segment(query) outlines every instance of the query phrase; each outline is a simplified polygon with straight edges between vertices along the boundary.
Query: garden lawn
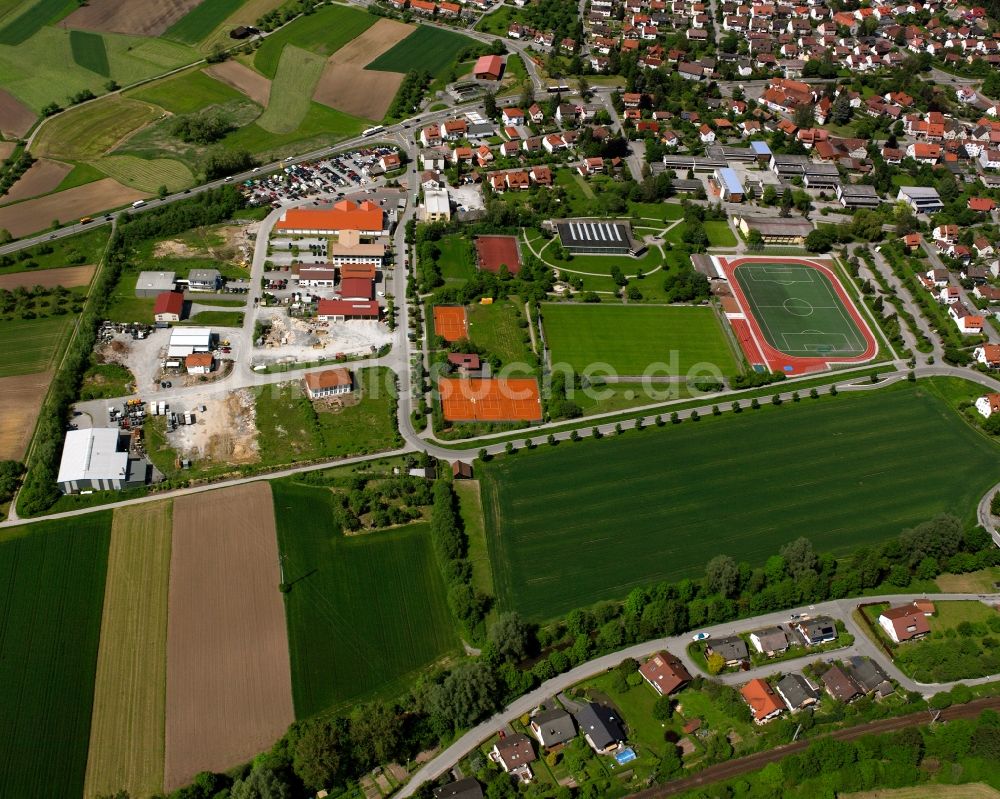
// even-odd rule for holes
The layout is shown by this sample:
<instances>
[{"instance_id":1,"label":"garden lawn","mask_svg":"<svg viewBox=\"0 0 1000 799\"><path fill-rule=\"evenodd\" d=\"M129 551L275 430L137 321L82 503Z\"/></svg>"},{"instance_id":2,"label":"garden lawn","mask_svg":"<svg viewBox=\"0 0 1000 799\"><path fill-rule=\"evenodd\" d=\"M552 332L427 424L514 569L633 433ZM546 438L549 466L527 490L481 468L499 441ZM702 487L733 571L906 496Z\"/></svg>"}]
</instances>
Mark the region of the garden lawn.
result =
<instances>
[{"instance_id":1,"label":"garden lawn","mask_svg":"<svg viewBox=\"0 0 1000 799\"><path fill-rule=\"evenodd\" d=\"M708 238L709 246L714 247L736 247L737 241L727 222L721 221L705 221L704 226Z\"/></svg>"},{"instance_id":2,"label":"garden lawn","mask_svg":"<svg viewBox=\"0 0 1000 799\"><path fill-rule=\"evenodd\" d=\"M935 602L936 613L928 619L931 632L930 637L898 646L895 651L895 663L905 673L920 683L946 682L983 677L1000 671L1000 648L996 643L1000 628L1000 613L978 600Z\"/></svg>"},{"instance_id":3,"label":"garden lawn","mask_svg":"<svg viewBox=\"0 0 1000 799\"><path fill-rule=\"evenodd\" d=\"M332 707L343 708L368 697L398 695L417 671L457 651L459 642L446 600L445 587L432 551L429 525L418 523L386 531L343 537L331 506L331 491L284 480L272 482L280 550L284 559L285 580L292 586L285 598L296 718L306 718Z\"/></svg>"},{"instance_id":4,"label":"garden lawn","mask_svg":"<svg viewBox=\"0 0 1000 799\"><path fill-rule=\"evenodd\" d=\"M788 542L807 534L819 552L844 553L892 536L939 513L970 514L991 482L997 446L962 420L939 395L937 381L922 381L874 391L765 407L613 437L521 453L477 466L500 610L516 609L529 618L543 620L603 599L621 599L635 586L702 575L706 561L721 553L759 565ZM919 429L920 436L899 433Z\"/></svg>"},{"instance_id":5,"label":"garden lawn","mask_svg":"<svg viewBox=\"0 0 1000 799\"><path fill-rule=\"evenodd\" d=\"M524 339L527 334L527 328L521 328L518 321L524 319L519 302L516 306L513 300L501 300L489 305L473 305L468 310L468 326L470 339L474 344L484 347L489 353L499 357L503 365L515 363L525 363L534 364L535 359Z\"/></svg>"},{"instance_id":6,"label":"garden lawn","mask_svg":"<svg viewBox=\"0 0 1000 799\"><path fill-rule=\"evenodd\" d=\"M269 78L274 78L277 72L280 56L287 43L325 58L356 38L374 23L378 18L360 10L340 5L327 5L308 15L302 16L266 37L255 55L253 65L260 72Z\"/></svg>"},{"instance_id":7,"label":"garden lawn","mask_svg":"<svg viewBox=\"0 0 1000 799\"><path fill-rule=\"evenodd\" d=\"M413 33L371 62L366 65L365 69L403 73L418 69L427 71L432 77L436 77L454 63L459 52L477 43L466 36L449 31L421 25Z\"/></svg>"},{"instance_id":8,"label":"garden lawn","mask_svg":"<svg viewBox=\"0 0 1000 799\"><path fill-rule=\"evenodd\" d=\"M0 350L5 354L0 361L0 377L28 374L44 371L53 367L68 334L75 320L71 313L66 315L27 320L16 319L8 321L0 321Z\"/></svg>"},{"instance_id":9,"label":"garden lawn","mask_svg":"<svg viewBox=\"0 0 1000 799\"><path fill-rule=\"evenodd\" d=\"M543 323L554 363L569 363L578 373L597 363L610 366L617 375L642 376L652 364L662 364L657 374L683 376L698 363L714 364L725 375L733 375L738 368L716 313L711 307L613 305L595 304L547 304L542 306Z\"/></svg>"},{"instance_id":10,"label":"garden lawn","mask_svg":"<svg viewBox=\"0 0 1000 799\"><path fill-rule=\"evenodd\" d=\"M0 705L3 709L3 744L0 748L0 796L26 799L79 796L83 793L112 516L111 512L97 512L66 521L42 522L26 527L9 528L0 535L0 578L4 599L0 609Z\"/></svg>"}]
</instances>

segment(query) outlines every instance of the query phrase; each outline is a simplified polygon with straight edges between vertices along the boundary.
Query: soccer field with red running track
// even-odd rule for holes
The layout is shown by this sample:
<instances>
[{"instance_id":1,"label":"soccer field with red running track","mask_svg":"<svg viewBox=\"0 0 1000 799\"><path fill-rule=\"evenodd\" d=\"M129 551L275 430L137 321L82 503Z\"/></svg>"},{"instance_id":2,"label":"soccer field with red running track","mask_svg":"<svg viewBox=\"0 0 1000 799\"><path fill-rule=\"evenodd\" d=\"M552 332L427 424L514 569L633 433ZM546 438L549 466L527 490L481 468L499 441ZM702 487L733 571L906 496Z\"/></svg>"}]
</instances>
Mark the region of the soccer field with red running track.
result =
<instances>
[{"instance_id":1,"label":"soccer field with red running track","mask_svg":"<svg viewBox=\"0 0 1000 799\"><path fill-rule=\"evenodd\" d=\"M866 362L874 358L878 350L878 345L869 327L844 289L839 279L829 267L817 261L801 258L784 258L776 256L730 258L716 257L720 272L726 276L734 296L742 309L750 336L749 341L740 320L730 319L730 323L750 364L759 363L762 355L766 366L771 371L797 375L827 370L831 364L841 363L848 364ZM748 299L735 275L737 268L748 264L791 265L805 266L816 270L826 277L832 286L840 303L864 340L866 347L862 353L850 356L839 356L830 354L807 357L785 353L770 344L765 336L760 319L755 316L751 309L753 305Z\"/></svg>"},{"instance_id":2,"label":"soccer field with red running track","mask_svg":"<svg viewBox=\"0 0 1000 799\"><path fill-rule=\"evenodd\" d=\"M538 421L542 418L541 404L538 383L535 378L504 379L500 378L490 379L475 378L469 379L456 379L442 378L438 384L444 419L455 422Z\"/></svg>"},{"instance_id":3,"label":"soccer field with red running track","mask_svg":"<svg viewBox=\"0 0 1000 799\"><path fill-rule=\"evenodd\" d=\"M448 343L468 338L467 315L465 307L461 306L435 306L433 310L435 331L437 335L442 336Z\"/></svg>"},{"instance_id":4,"label":"soccer field with red running track","mask_svg":"<svg viewBox=\"0 0 1000 799\"><path fill-rule=\"evenodd\" d=\"M497 236L478 236L475 241L479 268L494 273L499 272L501 265L506 265L510 274L517 275L521 267L517 238L513 236L495 235Z\"/></svg>"}]
</instances>

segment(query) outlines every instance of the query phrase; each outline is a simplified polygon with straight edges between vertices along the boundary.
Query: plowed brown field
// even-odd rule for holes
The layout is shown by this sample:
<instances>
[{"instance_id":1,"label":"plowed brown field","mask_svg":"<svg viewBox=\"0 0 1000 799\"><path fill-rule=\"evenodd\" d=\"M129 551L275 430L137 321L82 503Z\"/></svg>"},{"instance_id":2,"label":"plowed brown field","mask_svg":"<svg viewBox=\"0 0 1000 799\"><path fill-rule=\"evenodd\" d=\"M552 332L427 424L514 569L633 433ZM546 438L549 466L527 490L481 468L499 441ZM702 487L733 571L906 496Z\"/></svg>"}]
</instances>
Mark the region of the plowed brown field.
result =
<instances>
[{"instance_id":1,"label":"plowed brown field","mask_svg":"<svg viewBox=\"0 0 1000 799\"><path fill-rule=\"evenodd\" d=\"M92 183L7 206L0 207L0 229L7 229L16 238L48 228L52 221L57 219L63 222L71 222L85 216L99 213L109 209L126 205L136 200L148 198L150 194L127 187L109 177Z\"/></svg>"},{"instance_id":2,"label":"plowed brown field","mask_svg":"<svg viewBox=\"0 0 1000 799\"><path fill-rule=\"evenodd\" d=\"M267 107L271 86L271 80L241 63L233 60L227 61L207 67L204 72L214 78L232 87L263 107Z\"/></svg>"},{"instance_id":3,"label":"plowed brown field","mask_svg":"<svg viewBox=\"0 0 1000 799\"><path fill-rule=\"evenodd\" d=\"M54 372L44 372L0 378L0 460L12 459L20 460L26 452L43 399Z\"/></svg>"},{"instance_id":4,"label":"plowed brown field","mask_svg":"<svg viewBox=\"0 0 1000 799\"><path fill-rule=\"evenodd\" d=\"M127 3L120 0L90 0L59 23L60 27L157 37L203 0L131 0Z\"/></svg>"},{"instance_id":5,"label":"plowed brown field","mask_svg":"<svg viewBox=\"0 0 1000 799\"><path fill-rule=\"evenodd\" d=\"M360 36L331 55L327 62L312 99L328 106L352 115L373 120L382 119L396 94L404 76L399 73L364 70L365 66L411 34L414 30L413 26L383 18L379 20Z\"/></svg>"},{"instance_id":6,"label":"plowed brown field","mask_svg":"<svg viewBox=\"0 0 1000 799\"><path fill-rule=\"evenodd\" d=\"M7 136L19 138L29 131L37 116L33 110L5 90L0 89L0 132Z\"/></svg>"},{"instance_id":7,"label":"plowed brown field","mask_svg":"<svg viewBox=\"0 0 1000 799\"><path fill-rule=\"evenodd\" d=\"M280 580L272 493L266 481L175 499L168 613L167 658L165 789L169 791L187 783L200 771L223 771L270 747L294 719L292 700L288 642Z\"/></svg>"},{"instance_id":8,"label":"plowed brown field","mask_svg":"<svg viewBox=\"0 0 1000 799\"><path fill-rule=\"evenodd\" d=\"M84 286L89 284L95 269L95 265L82 265L32 271L24 271L0 276L0 289L12 290L19 287L27 287L42 286L47 288L57 286L62 286L69 288Z\"/></svg>"},{"instance_id":9,"label":"plowed brown field","mask_svg":"<svg viewBox=\"0 0 1000 799\"><path fill-rule=\"evenodd\" d=\"M0 200L0 204L6 204L49 193L57 188L67 174L72 170L73 166L57 161L43 158L36 161Z\"/></svg>"}]
</instances>

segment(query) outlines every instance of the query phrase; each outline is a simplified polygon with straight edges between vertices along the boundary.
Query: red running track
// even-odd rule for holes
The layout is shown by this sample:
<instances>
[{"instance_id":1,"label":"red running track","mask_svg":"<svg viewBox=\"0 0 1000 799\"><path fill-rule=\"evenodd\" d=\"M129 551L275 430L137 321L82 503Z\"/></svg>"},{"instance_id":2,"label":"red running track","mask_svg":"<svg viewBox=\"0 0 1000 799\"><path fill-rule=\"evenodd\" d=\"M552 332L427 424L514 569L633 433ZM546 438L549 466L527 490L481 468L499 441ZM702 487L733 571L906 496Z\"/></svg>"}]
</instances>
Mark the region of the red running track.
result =
<instances>
[{"instance_id":1,"label":"red running track","mask_svg":"<svg viewBox=\"0 0 1000 799\"><path fill-rule=\"evenodd\" d=\"M752 346L745 339L735 323L740 320L729 320L750 363L759 362L761 354L768 368L774 372L797 375L827 370L832 363L864 363L874 358L878 350L877 342L838 278L829 268L815 261L808 259L759 256L755 257L744 257L732 260L722 257L716 257L719 265L728 280L730 287L744 314L752 339ZM798 264L811 267L823 273L830 281L840 300L867 343L865 352L856 356L803 357L790 355L771 346L764 337L759 320L748 310L750 306L738 282L734 278L735 271L740 266L754 263L777 264L783 263Z\"/></svg>"}]
</instances>

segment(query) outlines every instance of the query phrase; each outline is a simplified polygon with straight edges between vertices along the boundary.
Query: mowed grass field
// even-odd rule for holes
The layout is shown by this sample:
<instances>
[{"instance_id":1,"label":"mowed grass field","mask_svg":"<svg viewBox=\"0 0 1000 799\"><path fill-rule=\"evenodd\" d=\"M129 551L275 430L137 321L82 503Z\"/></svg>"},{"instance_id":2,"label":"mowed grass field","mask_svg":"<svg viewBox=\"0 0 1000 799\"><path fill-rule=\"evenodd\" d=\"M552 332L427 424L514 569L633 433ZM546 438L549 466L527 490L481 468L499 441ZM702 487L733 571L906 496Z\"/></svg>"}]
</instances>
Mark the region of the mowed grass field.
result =
<instances>
[{"instance_id":1,"label":"mowed grass field","mask_svg":"<svg viewBox=\"0 0 1000 799\"><path fill-rule=\"evenodd\" d=\"M411 35L367 65L366 69L404 73L416 69L425 70L435 78L454 62L458 53L475 42L467 37L457 33L427 26L419 26Z\"/></svg>"},{"instance_id":2,"label":"mowed grass field","mask_svg":"<svg viewBox=\"0 0 1000 799\"><path fill-rule=\"evenodd\" d=\"M495 583L501 609L515 609L538 621L604 599L623 598L633 586L702 575L707 560L720 553L758 565L789 541L806 534L820 552L843 552L890 537L941 512L968 515L993 481L998 448L961 419L940 395L941 383L922 381L877 391L771 406L604 439L523 452L478 466Z\"/></svg>"},{"instance_id":3,"label":"mowed grass field","mask_svg":"<svg viewBox=\"0 0 1000 799\"><path fill-rule=\"evenodd\" d=\"M308 113L315 88L323 71L326 61L324 57L290 44L282 50L276 74L272 83L268 106L255 124L271 133L286 134L295 131Z\"/></svg>"},{"instance_id":4,"label":"mowed grass field","mask_svg":"<svg viewBox=\"0 0 1000 799\"><path fill-rule=\"evenodd\" d=\"M171 543L171 502L165 501L120 508L114 510L94 696L94 707L84 792L86 799L126 790L133 796L151 796L163 790L167 607Z\"/></svg>"},{"instance_id":5,"label":"mowed grass field","mask_svg":"<svg viewBox=\"0 0 1000 799\"><path fill-rule=\"evenodd\" d=\"M704 225L710 246L717 247L734 247L738 244L736 238L726 221L706 221Z\"/></svg>"},{"instance_id":6,"label":"mowed grass field","mask_svg":"<svg viewBox=\"0 0 1000 799\"><path fill-rule=\"evenodd\" d=\"M189 168L182 162L172 159L144 159L130 155L110 155L102 158L94 163L107 175L126 185L145 192L156 193L160 187L165 185L170 193L194 185L195 179Z\"/></svg>"},{"instance_id":7,"label":"mowed grass field","mask_svg":"<svg viewBox=\"0 0 1000 799\"><path fill-rule=\"evenodd\" d=\"M41 522L30 526L11 528L0 534L0 586L4 600L0 605L0 705L3 709L3 738L0 747L0 796L22 799L81 796L84 782L112 513L97 512L67 521Z\"/></svg>"},{"instance_id":8,"label":"mowed grass field","mask_svg":"<svg viewBox=\"0 0 1000 799\"><path fill-rule=\"evenodd\" d=\"M101 35L89 31L74 30L70 32L70 44L74 60L79 66L106 77L110 77L110 69L105 41Z\"/></svg>"},{"instance_id":9,"label":"mowed grass field","mask_svg":"<svg viewBox=\"0 0 1000 799\"><path fill-rule=\"evenodd\" d=\"M715 310L707 306L688 307L668 306L546 304L542 306L543 324L554 363L569 363L578 373L595 364L607 364L619 375L643 375L652 364L661 364L655 374L675 374L682 377L697 364L713 364L725 375L733 375L738 367Z\"/></svg>"},{"instance_id":10,"label":"mowed grass field","mask_svg":"<svg viewBox=\"0 0 1000 799\"><path fill-rule=\"evenodd\" d=\"M196 6L163 33L163 37L187 44L196 44L206 37L210 32L244 4L246 0L205 0Z\"/></svg>"},{"instance_id":11,"label":"mowed grass field","mask_svg":"<svg viewBox=\"0 0 1000 799\"><path fill-rule=\"evenodd\" d=\"M312 14L301 17L267 37L255 55L253 65L257 70L269 78L275 78L282 52L287 43L325 58L354 39L376 22L378 18L363 11L346 6L331 5L322 7Z\"/></svg>"},{"instance_id":12,"label":"mowed grass field","mask_svg":"<svg viewBox=\"0 0 1000 799\"><path fill-rule=\"evenodd\" d=\"M150 104L119 96L113 96L74 109L51 120L40 130L31 150L36 157L45 156L67 161L90 161L98 159L127 135L159 118L163 114L160 109Z\"/></svg>"},{"instance_id":13,"label":"mowed grass field","mask_svg":"<svg viewBox=\"0 0 1000 799\"><path fill-rule=\"evenodd\" d=\"M20 320L0 321L0 350L5 354L0 361L0 377L35 373L44 371L52 367L75 320L71 313L66 315L32 320Z\"/></svg>"},{"instance_id":14,"label":"mowed grass field","mask_svg":"<svg viewBox=\"0 0 1000 799\"><path fill-rule=\"evenodd\" d=\"M188 114L213 105L220 105L230 102L246 101L246 97L235 89L198 70L192 70L139 88L129 93L129 97L155 105L175 114Z\"/></svg>"},{"instance_id":15,"label":"mowed grass field","mask_svg":"<svg viewBox=\"0 0 1000 799\"><path fill-rule=\"evenodd\" d=\"M390 530L347 537L342 535L333 513L330 491L285 480L272 482L280 551L284 557L285 579L293 586L285 598L296 718L303 719L331 707L342 707L367 697L396 694L414 672L458 650L459 642L447 605L444 584L432 551L429 526L421 523Z\"/></svg>"}]
</instances>

